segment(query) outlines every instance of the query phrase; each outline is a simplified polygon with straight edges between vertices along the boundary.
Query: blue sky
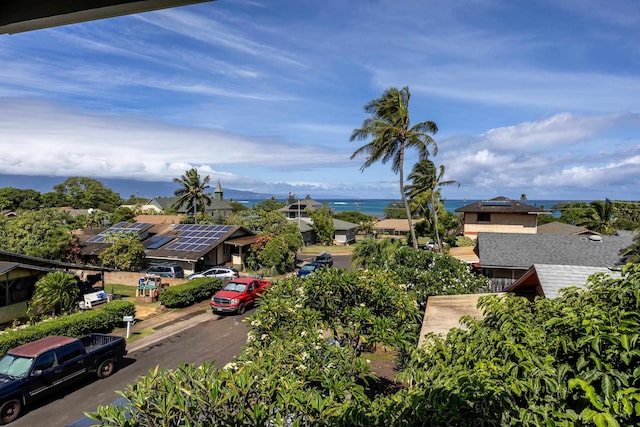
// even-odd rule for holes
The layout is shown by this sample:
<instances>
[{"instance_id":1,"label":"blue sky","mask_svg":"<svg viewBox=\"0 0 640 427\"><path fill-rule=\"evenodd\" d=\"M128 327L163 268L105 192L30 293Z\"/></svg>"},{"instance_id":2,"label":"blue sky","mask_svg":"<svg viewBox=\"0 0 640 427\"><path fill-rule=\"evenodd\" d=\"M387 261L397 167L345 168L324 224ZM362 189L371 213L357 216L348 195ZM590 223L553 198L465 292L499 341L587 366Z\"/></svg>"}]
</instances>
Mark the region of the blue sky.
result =
<instances>
[{"instance_id":1,"label":"blue sky","mask_svg":"<svg viewBox=\"0 0 640 427\"><path fill-rule=\"evenodd\" d=\"M462 184L442 190L447 199L477 199L504 196L518 198L524 192L529 199L612 199L640 200L640 8L635 0L610 0L605 7L597 0L553 0L397 1L221 0L195 5L11 35L0 35L0 174L64 177L73 176L168 182L193 167L228 188L280 195L290 193L317 198L399 198L398 178L385 163L360 171L364 158L349 158L363 142L349 142L350 135L367 117L362 107L390 87L409 86L411 122L432 120L438 124L436 164L446 165L446 178ZM410 151L405 166L406 176L417 159Z\"/></svg>"}]
</instances>

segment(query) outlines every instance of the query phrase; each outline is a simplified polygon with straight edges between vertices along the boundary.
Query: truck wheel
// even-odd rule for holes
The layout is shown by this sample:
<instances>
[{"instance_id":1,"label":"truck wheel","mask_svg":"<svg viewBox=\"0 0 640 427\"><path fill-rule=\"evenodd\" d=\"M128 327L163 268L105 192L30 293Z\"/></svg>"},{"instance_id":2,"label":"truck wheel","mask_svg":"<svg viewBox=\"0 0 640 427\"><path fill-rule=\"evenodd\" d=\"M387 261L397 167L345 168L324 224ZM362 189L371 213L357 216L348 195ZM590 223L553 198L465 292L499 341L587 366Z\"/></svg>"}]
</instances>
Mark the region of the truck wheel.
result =
<instances>
[{"instance_id":1,"label":"truck wheel","mask_svg":"<svg viewBox=\"0 0 640 427\"><path fill-rule=\"evenodd\" d=\"M102 379L103 378L109 377L115 370L115 361L112 359L107 359L103 361L102 361L98 367L97 372L97 377Z\"/></svg>"},{"instance_id":2,"label":"truck wheel","mask_svg":"<svg viewBox=\"0 0 640 427\"><path fill-rule=\"evenodd\" d=\"M239 314L240 315L245 313L245 305L244 303L240 303L239 307L238 305L237 314Z\"/></svg>"},{"instance_id":3,"label":"truck wheel","mask_svg":"<svg viewBox=\"0 0 640 427\"><path fill-rule=\"evenodd\" d=\"M0 406L0 424L7 424L12 422L17 419L21 412L22 404L19 399L13 399L5 402Z\"/></svg>"}]
</instances>

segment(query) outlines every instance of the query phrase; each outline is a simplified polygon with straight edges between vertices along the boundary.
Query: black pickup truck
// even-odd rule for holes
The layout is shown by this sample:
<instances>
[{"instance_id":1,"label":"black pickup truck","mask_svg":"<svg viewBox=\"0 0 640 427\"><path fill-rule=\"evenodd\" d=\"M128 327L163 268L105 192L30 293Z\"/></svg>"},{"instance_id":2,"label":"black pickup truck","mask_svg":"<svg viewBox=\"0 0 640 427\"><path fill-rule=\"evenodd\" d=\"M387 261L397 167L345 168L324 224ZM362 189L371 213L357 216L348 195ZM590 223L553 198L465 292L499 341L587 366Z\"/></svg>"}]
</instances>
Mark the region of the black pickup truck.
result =
<instances>
[{"instance_id":1,"label":"black pickup truck","mask_svg":"<svg viewBox=\"0 0 640 427\"><path fill-rule=\"evenodd\" d=\"M67 384L93 374L100 378L108 377L114 372L120 359L126 354L126 343L124 337L94 333L76 339L62 336L50 336L11 349L0 360L0 424L6 424L15 420L20 414L22 407L37 399L49 395Z\"/></svg>"}]
</instances>

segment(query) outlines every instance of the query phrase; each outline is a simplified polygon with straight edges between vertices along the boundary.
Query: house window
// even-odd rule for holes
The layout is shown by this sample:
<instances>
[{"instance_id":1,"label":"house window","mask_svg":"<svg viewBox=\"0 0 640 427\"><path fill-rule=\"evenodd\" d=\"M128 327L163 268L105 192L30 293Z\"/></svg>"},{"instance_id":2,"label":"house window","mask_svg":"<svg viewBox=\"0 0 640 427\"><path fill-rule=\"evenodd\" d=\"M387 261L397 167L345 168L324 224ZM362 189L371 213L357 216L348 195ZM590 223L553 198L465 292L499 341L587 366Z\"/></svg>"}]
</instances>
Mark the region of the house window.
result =
<instances>
[{"instance_id":1,"label":"house window","mask_svg":"<svg viewBox=\"0 0 640 427\"><path fill-rule=\"evenodd\" d=\"M491 220L490 213L478 213L477 216L477 221L480 222L490 222Z\"/></svg>"},{"instance_id":2,"label":"house window","mask_svg":"<svg viewBox=\"0 0 640 427\"><path fill-rule=\"evenodd\" d=\"M230 254L230 247L228 245L224 245L223 248L223 253L225 256Z\"/></svg>"}]
</instances>

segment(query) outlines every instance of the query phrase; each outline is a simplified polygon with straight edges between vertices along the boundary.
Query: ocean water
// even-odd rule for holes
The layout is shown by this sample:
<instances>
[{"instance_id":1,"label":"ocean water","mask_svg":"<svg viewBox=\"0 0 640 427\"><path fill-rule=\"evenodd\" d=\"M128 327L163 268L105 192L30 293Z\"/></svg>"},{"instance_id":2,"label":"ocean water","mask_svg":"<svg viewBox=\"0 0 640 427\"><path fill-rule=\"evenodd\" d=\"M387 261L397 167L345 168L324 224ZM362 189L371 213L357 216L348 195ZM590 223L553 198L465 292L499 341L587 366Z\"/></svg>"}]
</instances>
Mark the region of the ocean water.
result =
<instances>
[{"instance_id":1,"label":"ocean water","mask_svg":"<svg viewBox=\"0 0 640 427\"><path fill-rule=\"evenodd\" d=\"M384 209L391 203L401 203L401 200L381 199L349 199L333 200L316 199L320 202L326 202L328 207L332 209L336 212L354 211L378 217L384 217ZM479 200L473 200L453 199L444 201L445 209L449 212L454 213L455 209L474 203ZM539 208L550 209L557 203L568 202L567 200L527 200L525 203ZM559 212L552 212L555 214L559 214Z\"/></svg>"}]
</instances>

